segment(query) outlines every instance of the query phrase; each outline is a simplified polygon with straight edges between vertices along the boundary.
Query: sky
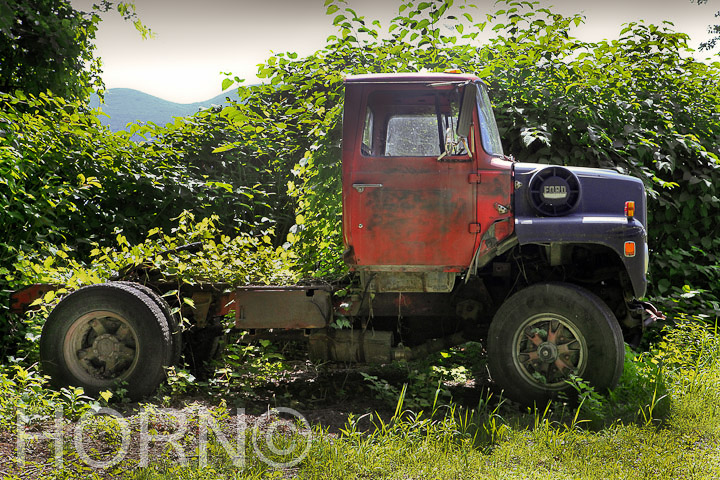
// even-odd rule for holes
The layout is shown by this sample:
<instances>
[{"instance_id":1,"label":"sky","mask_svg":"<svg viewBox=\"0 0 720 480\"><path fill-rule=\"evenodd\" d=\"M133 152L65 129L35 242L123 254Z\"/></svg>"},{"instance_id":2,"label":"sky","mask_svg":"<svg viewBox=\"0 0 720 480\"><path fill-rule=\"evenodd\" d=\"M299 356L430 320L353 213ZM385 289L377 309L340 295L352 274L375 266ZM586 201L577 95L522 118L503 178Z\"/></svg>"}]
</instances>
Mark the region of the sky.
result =
<instances>
[{"instance_id":1,"label":"sky","mask_svg":"<svg viewBox=\"0 0 720 480\"><path fill-rule=\"evenodd\" d=\"M336 33L329 17L325 13L324 0L134 0L139 18L155 33L154 38L143 40L131 23L125 21L116 13L105 13L96 36L97 54L103 61L103 79L107 88L133 88L164 99L180 103L203 101L221 93L222 72L230 72L246 80L246 84L257 83L257 64L264 62L273 52L295 52L301 55L307 55L323 47L328 36ZM583 13L587 21L573 32L575 37L588 41L617 38L623 23L640 20L657 24L665 20L674 22L676 30L690 35L693 49L708 38L707 27L716 20L713 15L720 10L720 0L710 0L704 5L698 5L691 0L540 0L543 6L555 6L552 10L564 14ZM379 19L385 28L396 13L399 0L348 0L350 6L367 19ZM494 0L467 1L478 6L475 19L495 11ZM96 0L70 0L76 9L89 12ZM710 54L703 53L696 55L703 58Z\"/></svg>"}]
</instances>

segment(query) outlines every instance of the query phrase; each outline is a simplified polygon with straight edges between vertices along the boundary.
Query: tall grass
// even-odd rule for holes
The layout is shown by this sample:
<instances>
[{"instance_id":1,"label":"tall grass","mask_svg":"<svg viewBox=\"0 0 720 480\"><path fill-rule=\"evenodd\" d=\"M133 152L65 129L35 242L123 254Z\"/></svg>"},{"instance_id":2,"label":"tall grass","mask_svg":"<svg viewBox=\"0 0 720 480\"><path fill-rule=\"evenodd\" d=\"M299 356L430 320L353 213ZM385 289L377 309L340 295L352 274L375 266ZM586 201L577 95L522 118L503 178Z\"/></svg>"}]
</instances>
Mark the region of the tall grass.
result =
<instances>
[{"instance_id":1,"label":"tall grass","mask_svg":"<svg viewBox=\"0 0 720 480\"><path fill-rule=\"evenodd\" d=\"M463 409L453 406L439 408L435 405L428 416L401 410L402 394L394 416L388 421L377 420L369 433L358 432L351 420L339 439L316 445L298 475L304 478L645 478L720 478L720 340L715 329L688 317L667 329L662 340L649 352L637 354L628 351L625 373L618 388L607 395L600 395L578 378L575 384L579 394L578 402L558 402L523 412L515 411L506 403L485 397L476 409Z\"/></svg>"},{"instance_id":2,"label":"tall grass","mask_svg":"<svg viewBox=\"0 0 720 480\"><path fill-rule=\"evenodd\" d=\"M402 389L394 412L386 416L371 414L351 418L336 436L319 430L308 456L292 470L232 470L217 462L214 471L230 476L251 478L255 475L323 479L387 478L420 479L516 478L551 479L601 478L606 479L652 478L720 478L720 341L715 330L690 319L667 329L662 341L649 352L637 354L628 351L626 370L619 387L608 395L600 395L580 379L573 380L580 398L574 402L555 402L538 408L522 411L507 402L488 395L474 408L438 404L438 395L428 411L414 411L405 408L407 389ZM138 473L137 478L173 478L151 468ZM172 474L203 479L207 472L184 470Z\"/></svg>"},{"instance_id":3,"label":"tall grass","mask_svg":"<svg viewBox=\"0 0 720 480\"><path fill-rule=\"evenodd\" d=\"M642 478L720 478L720 339L717 331L689 318L666 330L661 340L650 351L638 355L628 351L625 373L618 388L606 395L597 393L580 378L572 379L579 396L576 401L558 401L524 411L512 403L488 394L472 408L445 403L439 389L427 410L408 409L408 390L403 386L393 412L348 417L346 425L333 435L319 426L313 427L310 451L299 463L279 468L268 466L252 446L252 431L247 432L244 463L236 466L216 438L211 436L207 466L201 466L192 450L198 426L191 426L182 442L189 450L190 463L179 465L171 448L159 449L147 467L138 468L137 458L131 458L114 467L111 474L134 478L314 478L321 479L534 478L592 478L615 479ZM73 400L65 395L32 394L44 385L33 374L16 367L1 371L0 410L9 416L13 402L24 401L30 410L49 410L57 401L69 405ZM89 469L68 461L63 470L49 475L66 478L87 478ZM307 438L295 430L282 438L283 445L299 444ZM228 421L227 412L218 407L213 414ZM22 476L29 472L9 469L4 471ZM91 474L104 477L110 472L96 471Z\"/></svg>"}]
</instances>

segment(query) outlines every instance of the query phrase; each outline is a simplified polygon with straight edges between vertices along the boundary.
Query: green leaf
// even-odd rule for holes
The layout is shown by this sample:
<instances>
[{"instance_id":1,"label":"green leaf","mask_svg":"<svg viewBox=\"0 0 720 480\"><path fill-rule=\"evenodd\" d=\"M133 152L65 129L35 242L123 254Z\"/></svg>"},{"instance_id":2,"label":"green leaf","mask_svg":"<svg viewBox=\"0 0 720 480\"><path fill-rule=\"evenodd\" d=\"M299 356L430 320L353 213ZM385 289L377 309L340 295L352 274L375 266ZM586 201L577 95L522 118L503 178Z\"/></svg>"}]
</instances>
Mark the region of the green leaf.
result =
<instances>
[{"instance_id":1,"label":"green leaf","mask_svg":"<svg viewBox=\"0 0 720 480\"><path fill-rule=\"evenodd\" d=\"M238 147L234 144L226 144L212 150L213 154L217 153L221 153L227 151L237 148Z\"/></svg>"}]
</instances>

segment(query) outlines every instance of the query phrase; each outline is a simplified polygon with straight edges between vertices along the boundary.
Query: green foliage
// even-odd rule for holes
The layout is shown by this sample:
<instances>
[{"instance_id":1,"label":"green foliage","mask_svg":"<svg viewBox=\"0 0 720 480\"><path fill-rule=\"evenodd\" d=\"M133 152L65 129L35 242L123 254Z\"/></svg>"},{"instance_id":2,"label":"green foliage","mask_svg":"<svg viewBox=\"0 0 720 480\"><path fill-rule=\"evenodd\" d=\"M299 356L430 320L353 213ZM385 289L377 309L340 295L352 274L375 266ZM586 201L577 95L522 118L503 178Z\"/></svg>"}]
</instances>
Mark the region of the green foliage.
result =
<instances>
[{"instance_id":1,"label":"green foliage","mask_svg":"<svg viewBox=\"0 0 720 480\"><path fill-rule=\"evenodd\" d=\"M173 397L177 397L195 391L196 387L196 377L191 372L186 369L175 366L172 366L167 369L167 378L166 383L162 388L162 394L166 391ZM172 397L167 396L168 400Z\"/></svg>"},{"instance_id":2,"label":"green foliage","mask_svg":"<svg viewBox=\"0 0 720 480\"><path fill-rule=\"evenodd\" d=\"M387 28L364 17L341 1L330 1L326 9L338 31L322 49L304 58L292 52L274 54L258 71L269 84L238 88L239 100L227 107L207 110L164 126L131 126L128 131L152 138L153 142L132 146L123 135L111 136L83 113L83 106L47 97L5 97L3 152L7 172L2 178L20 177L1 203L12 205L5 214L16 238L7 239L1 259L34 248L37 237L56 245L76 238L107 243L119 226L130 241L137 241L153 228L165 226L184 209L202 217L216 213L226 235L237 229L257 235L269 234L273 245L294 249L300 274L327 277L342 276L340 141L344 74L460 68L483 76L490 85L506 150L520 160L612 168L644 179L649 195L651 259L656 294L668 295L687 285L694 291L713 292L719 281L715 251L717 200L718 89L714 86L719 67L694 61L685 54L687 37L666 27L629 23L618 40L589 43L572 38L572 28L582 22L582 16L562 16L532 3L504 2L500 11L476 21L477 11L460 1L403 2ZM490 28L495 36L483 45L476 44L479 32ZM43 179L44 187L32 185L28 178ZM238 77L228 77L223 86L241 82Z\"/></svg>"},{"instance_id":3,"label":"green foliage","mask_svg":"<svg viewBox=\"0 0 720 480\"><path fill-rule=\"evenodd\" d=\"M270 341L264 340L249 342L240 337L225 345L219 358L207 364L208 373L199 379L185 368L174 366L167 370L167 382L160 387L157 395L168 405L187 395L207 394L224 399L232 399L238 406L258 398L258 393L271 384L276 384L288 378L288 367L284 357Z\"/></svg>"},{"instance_id":4,"label":"green foliage","mask_svg":"<svg viewBox=\"0 0 720 480\"><path fill-rule=\"evenodd\" d=\"M668 384L667 372L662 370L659 351L638 354L627 346L623 374L617 387L606 394L597 393L593 386L580 377L572 376L569 381L577 396L567 404L574 405L575 411L572 421L574 425L585 425L590 428L599 429L619 421L625 423L636 422L645 425L653 425L665 419L670 414L670 394Z\"/></svg>"},{"instance_id":5,"label":"green foliage","mask_svg":"<svg viewBox=\"0 0 720 480\"><path fill-rule=\"evenodd\" d=\"M254 102L246 99L247 94L240 91L240 105L251 104L253 110L238 114L232 107L204 110L190 118L180 119L163 127L155 127L152 133L154 146L177 154L191 169L195 181L205 187L206 198L196 198L198 205L219 216L226 228L258 233L275 225L277 236L273 239L278 246L283 243L289 227L294 221L293 206L284 191L293 156L284 126L272 123L282 119L261 105L272 101L259 96Z\"/></svg>"},{"instance_id":6,"label":"green foliage","mask_svg":"<svg viewBox=\"0 0 720 480\"><path fill-rule=\"evenodd\" d=\"M636 353L626 347L625 364L620 384L616 389L609 393L609 403L613 415L620 418L642 421L646 425L652 424L655 420L666 418L670 411L670 393L667 386L672 380L667 377L671 370L664 370L661 358L663 354L658 349L645 353Z\"/></svg>"},{"instance_id":7,"label":"green foliage","mask_svg":"<svg viewBox=\"0 0 720 480\"><path fill-rule=\"evenodd\" d=\"M247 398L255 398L257 389L271 382L281 381L288 374L283 355L279 353L271 342L266 340L250 343L245 342L241 339L226 345L221 358L214 362L212 374L207 383L209 390L225 396L240 394Z\"/></svg>"},{"instance_id":8,"label":"green foliage","mask_svg":"<svg viewBox=\"0 0 720 480\"><path fill-rule=\"evenodd\" d=\"M53 417L56 409L61 409L65 418L72 420L80 417L91 409L96 409L100 407L99 402L86 395L82 388L70 387L56 391L48 389L48 378L40 373L37 364L23 366L17 358L13 363L0 366L0 430L5 431L14 430L19 415L22 415L23 422L27 424L37 421Z\"/></svg>"},{"instance_id":9,"label":"green foliage","mask_svg":"<svg viewBox=\"0 0 720 480\"><path fill-rule=\"evenodd\" d=\"M404 391L403 406L413 410L430 410L440 403L445 404L453 402L453 387L463 385L475 375L485 370L482 344L474 342L470 342L451 349L435 353L407 362L394 362L390 367L369 372L360 372L366 388L370 390L375 399L389 406L395 405L400 394Z\"/></svg>"},{"instance_id":10,"label":"green foliage","mask_svg":"<svg viewBox=\"0 0 720 480\"><path fill-rule=\"evenodd\" d=\"M668 422L687 421L687 414L697 419L703 416L713 417L720 402L720 394L715 387L720 377L720 338L717 333L717 327L711 327L697 318L679 314L677 325L664 327L662 339L647 352L637 353L627 347L623 374L617 388L604 395L595 392L591 385L576 377L572 378L572 384L578 394L577 418L596 429L616 422L635 423L646 426L661 425ZM698 420L696 427L714 432L716 427L709 422Z\"/></svg>"},{"instance_id":11,"label":"green foliage","mask_svg":"<svg viewBox=\"0 0 720 480\"><path fill-rule=\"evenodd\" d=\"M10 284L23 285L42 283L61 285L57 290L49 292L35 302L39 310L8 322L6 336L11 339L0 351L4 355L24 356L27 361L38 361L38 343L45 318L63 295L82 286L110 281L123 272L123 276L138 281L154 281L177 282L179 290L181 284L195 284L199 282L214 282L231 286L254 284L270 284L293 283L298 279L293 270L294 254L281 247L272 246L269 234L258 237L246 234L231 236L225 235L217 224L217 217L209 216L197 222L190 212L182 212L167 233L158 228L151 229L144 241L132 244L121 232L115 236L115 244L105 246L94 243L90 244L89 261L76 257L76 252L67 246L39 245L37 250L27 253L19 253L5 278ZM198 251L190 251L180 248L189 244L199 244ZM168 295L177 295L178 289Z\"/></svg>"},{"instance_id":12,"label":"green foliage","mask_svg":"<svg viewBox=\"0 0 720 480\"><path fill-rule=\"evenodd\" d=\"M72 252L66 245L61 249L50 247L45 251L35 252L31 255L20 255L14 267L16 275L25 283L47 283L64 285L63 289L47 294L40 302L46 306L53 305L62 294L85 285L109 281L120 273L136 277L143 275L136 280L150 280L147 275L153 275L152 280L167 280L190 284L201 282L223 283L232 286L252 284L274 284L294 281L292 254L281 247L272 247L269 235L259 238L245 234L233 237L225 236L216 224L217 217L206 217L197 223L192 212L183 212L177 219L170 236L158 228L151 229L143 243L131 244L123 234L117 234L115 246L104 246L94 243L89 256L92 260L92 264L86 264L71 256ZM196 243L200 244L197 251L184 250L180 247Z\"/></svg>"},{"instance_id":13,"label":"green foliage","mask_svg":"<svg viewBox=\"0 0 720 480\"><path fill-rule=\"evenodd\" d=\"M80 102L71 102L44 94L37 96L0 96L0 206L0 221L5 233L0 243L0 291L24 285L28 280L13 273L13 264L43 248L53 255L87 259L93 249L111 245L120 233L130 243L140 243L154 229L160 228L170 233L174 219L184 211L191 211L206 219L217 213L223 216L212 221L214 232L203 232L204 237L217 236L216 242L222 241L221 234L235 236L238 226L246 224L243 218L253 219L254 197L264 197L263 184L241 185L235 189L220 178L205 176L197 166L187 161L188 152L158 142L137 144L128 139L131 132L149 133L150 128L136 126L128 133L111 134ZM243 249L245 243L261 243L272 234L271 222L258 221L252 230L259 238L229 241L226 256ZM0 314L7 309L6 293L0 296ZM264 260L262 256L246 264L248 268ZM242 275L248 269L239 269L236 276ZM271 215L266 207L262 207L264 213ZM221 249L216 243L212 248Z\"/></svg>"},{"instance_id":14,"label":"green foliage","mask_svg":"<svg viewBox=\"0 0 720 480\"><path fill-rule=\"evenodd\" d=\"M136 145L128 140L126 134L113 135L104 128L94 116L85 112L83 104L44 94L37 96L2 96L0 114L0 166L3 188L0 192L0 201L3 206L0 222L7 227L10 234L1 245L0 256L4 263L14 251L29 251L39 240L58 245L69 239L88 241L98 238L107 239L116 227L126 227L130 235L137 237L157 224L167 222L161 213L164 207L174 212L173 201L181 200L188 169L173 163L174 157L166 157L167 152Z\"/></svg>"},{"instance_id":15,"label":"green foliage","mask_svg":"<svg viewBox=\"0 0 720 480\"><path fill-rule=\"evenodd\" d=\"M100 18L96 13L85 14L74 9L68 0L7 0L0 4L0 86L0 92L7 93L19 90L36 95L49 90L55 95L68 98L88 98L93 89L102 88L100 76L100 62L94 55L94 38Z\"/></svg>"},{"instance_id":16,"label":"green foliage","mask_svg":"<svg viewBox=\"0 0 720 480\"><path fill-rule=\"evenodd\" d=\"M104 86L101 77L101 61L95 55L95 36L102 15L114 7L125 19L131 22L144 38L153 34L138 18L134 4L120 1L114 4L108 0L104 0L93 6L92 12L83 12L75 9L69 0L4 0L0 5L0 93L12 93L18 91L37 96L43 92L68 99L87 100L94 91L102 93Z\"/></svg>"}]
</instances>

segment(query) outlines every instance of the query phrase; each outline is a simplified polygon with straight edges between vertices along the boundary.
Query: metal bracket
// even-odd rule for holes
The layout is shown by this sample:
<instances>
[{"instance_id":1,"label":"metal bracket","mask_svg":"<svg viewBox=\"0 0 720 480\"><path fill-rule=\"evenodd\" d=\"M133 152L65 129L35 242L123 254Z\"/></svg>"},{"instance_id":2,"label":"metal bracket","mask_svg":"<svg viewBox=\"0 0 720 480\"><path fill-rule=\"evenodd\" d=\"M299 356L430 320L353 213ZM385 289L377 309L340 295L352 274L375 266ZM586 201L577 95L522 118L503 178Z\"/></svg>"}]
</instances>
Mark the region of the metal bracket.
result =
<instances>
[{"instance_id":1,"label":"metal bracket","mask_svg":"<svg viewBox=\"0 0 720 480\"><path fill-rule=\"evenodd\" d=\"M628 303L628 308L632 313L639 314L642 320L642 327L645 328L658 321L665 320L665 315L661 312L652 304L648 302L635 300L635 301Z\"/></svg>"},{"instance_id":2,"label":"metal bracket","mask_svg":"<svg viewBox=\"0 0 720 480\"><path fill-rule=\"evenodd\" d=\"M503 205L496 202L494 205L495 209L497 210L500 215L508 213L509 209L508 207Z\"/></svg>"}]
</instances>

